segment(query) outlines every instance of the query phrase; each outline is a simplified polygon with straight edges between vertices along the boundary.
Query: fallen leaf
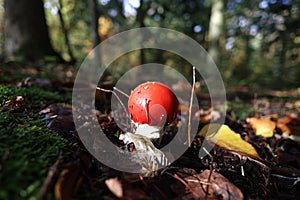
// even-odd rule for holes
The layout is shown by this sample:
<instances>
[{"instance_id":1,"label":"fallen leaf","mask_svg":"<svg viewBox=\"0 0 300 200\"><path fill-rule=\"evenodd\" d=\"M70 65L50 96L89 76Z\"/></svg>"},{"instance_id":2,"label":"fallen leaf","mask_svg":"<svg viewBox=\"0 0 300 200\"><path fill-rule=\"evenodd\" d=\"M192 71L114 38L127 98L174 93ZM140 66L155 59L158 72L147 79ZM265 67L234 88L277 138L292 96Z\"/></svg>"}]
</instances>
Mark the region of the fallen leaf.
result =
<instances>
[{"instance_id":1,"label":"fallen leaf","mask_svg":"<svg viewBox=\"0 0 300 200\"><path fill-rule=\"evenodd\" d=\"M300 120L298 116L294 114L288 114L276 120L276 127L280 129L283 134L281 135L285 138L288 138L297 142L300 142Z\"/></svg>"},{"instance_id":2,"label":"fallen leaf","mask_svg":"<svg viewBox=\"0 0 300 200\"><path fill-rule=\"evenodd\" d=\"M201 173L192 175L184 178L186 185L185 194L177 194L181 195L180 199L222 199L226 200L233 199L239 200L243 199L243 193L233 184L226 178L222 175L216 172L212 171L210 175L210 170L206 170ZM175 187L173 184L173 188L176 188L179 192L179 187Z\"/></svg>"},{"instance_id":3,"label":"fallen leaf","mask_svg":"<svg viewBox=\"0 0 300 200\"><path fill-rule=\"evenodd\" d=\"M199 134L199 135L204 137L211 142L226 150L236 152L242 155L248 156L257 159L262 160L262 159L258 154L254 147L249 143L242 139L240 135L232 130L226 125L216 124L207 124L207 125L203 127Z\"/></svg>"},{"instance_id":4,"label":"fallen leaf","mask_svg":"<svg viewBox=\"0 0 300 200\"><path fill-rule=\"evenodd\" d=\"M287 129L286 131L282 130L283 134L285 132L290 135L295 135L300 136L300 129L299 131L300 123L300 119L297 115L293 114L288 114L283 117L278 119L276 122L277 127L280 127L280 125L285 125Z\"/></svg>"},{"instance_id":5,"label":"fallen leaf","mask_svg":"<svg viewBox=\"0 0 300 200\"><path fill-rule=\"evenodd\" d=\"M292 119L289 115L285 115L287 116L282 117L278 119L277 118L276 125L282 132L282 133L286 133L286 134L290 135L291 131L289 127L286 125L289 124L292 120Z\"/></svg>"},{"instance_id":6,"label":"fallen leaf","mask_svg":"<svg viewBox=\"0 0 300 200\"><path fill-rule=\"evenodd\" d=\"M36 86L44 88L48 88L53 86L50 80L48 79L39 79L30 77L26 77L25 79L20 82L16 84L16 87L23 87L32 86Z\"/></svg>"},{"instance_id":7,"label":"fallen leaf","mask_svg":"<svg viewBox=\"0 0 300 200\"><path fill-rule=\"evenodd\" d=\"M205 110L201 108L200 110L195 113L195 117L197 117L198 118L200 122L205 124L210 122L211 121L215 121L221 118L221 116L220 112L217 111L212 108L214 107L211 107L207 110Z\"/></svg>"},{"instance_id":8,"label":"fallen leaf","mask_svg":"<svg viewBox=\"0 0 300 200\"><path fill-rule=\"evenodd\" d=\"M24 97L20 96L15 96L17 97L10 98L8 101L4 102L4 105L2 109L5 110L9 109L18 110L22 110L24 107L25 106L24 102L24 100L25 102ZM1 106L1 102L0 104Z\"/></svg>"},{"instance_id":9,"label":"fallen leaf","mask_svg":"<svg viewBox=\"0 0 300 200\"><path fill-rule=\"evenodd\" d=\"M264 117L266 118L259 118L261 119L255 118L247 118L247 120L246 120L251 126L255 131L256 135L260 135L264 137L272 137L274 134L274 130L277 124L268 117Z\"/></svg>"},{"instance_id":10,"label":"fallen leaf","mask_svg":"<svg viewBox=\"0 0 300 200\"><path fill-rule=\"evenodd\" d=\"M55 104L51 104L46 108L40 111L39 114L41 114L45 115L46 125L49 128L54 131L58 133L69 133L75 130L75 126L73 121L72 108L70 105L66 105L62 106Z\"/></svg>"},{"instance_id":11,"label":"fallen leaf","mask_svg":"<svg viewBox=\"0 0 300 200\"><path fill-rule=\"evenodd\" d=\"M73 198L77 192L81 184L83 179L82 170L82 166L77 162L73 163L71 163L67 164L60 174L58 179L56 183L55 184L54 189L55 199L58 200L69 200L73 199Z\"/></svg>"},{"instance_id":12,"label":"fallen leaf","mask_svg":"<svg viewBox=\"0 0 300 200\"><path fill-rule=\"evenodd\" d=\"M123 197L123 190L122 185L118 178L116 177L117 178L112 178L105 180L105 183L108 188L116 197L121 198Z\"/></svg>"}]
</instances>

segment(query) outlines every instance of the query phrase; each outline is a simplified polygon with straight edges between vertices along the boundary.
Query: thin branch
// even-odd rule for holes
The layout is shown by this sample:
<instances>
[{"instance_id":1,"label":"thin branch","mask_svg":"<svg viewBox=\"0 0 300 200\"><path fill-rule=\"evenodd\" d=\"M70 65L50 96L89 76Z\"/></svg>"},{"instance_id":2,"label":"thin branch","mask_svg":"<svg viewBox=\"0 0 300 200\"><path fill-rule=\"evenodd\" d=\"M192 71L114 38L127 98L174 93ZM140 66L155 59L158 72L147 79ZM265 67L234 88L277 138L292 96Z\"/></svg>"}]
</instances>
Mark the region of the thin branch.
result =
<instances>
[{"instance_id":1,"label":"thin branch","mask_svg":"<svg viewBox=\"0 0 300 200\"><path fill-rule=\"evenodd\" d=\"M171 176L179 181L192 193L195 198L195 199L199 199L200 197L188 183L186 183L186 181L180 177L175 173L176 174L172 174L168 172L166 172L166 174Z\"/></svg>"},{"instance_id":2,"label":"thin branch","mask_svg":"<svg viewBox=\"0 0 300 200\"><path fill-rule=\"evenodd\" d=\"M40 200L44 199L47 193L49 187L53 180L53 178L57 171L60 163L62 162L63 156L61 151L60 153L57 160L56 161L50 168L47 176L38 194L37 199Z\"/></svg>"},{"instance_id":3,"label":"thin branch","mask_svg":"<svg viewBox=\"0 0 300 200\"><path fill-rule=\"evenodd\" d=\"M122 101L116 93L115 91L111 90L104 89L99 87L96 87L96 89L97 89L104 92L112 93L117 99L125 112L128 120L129 118L130 120L130 117L128 112L123 102Z\"/></svg>"},{"instance_id":4,"label":"thin branch","mask_svg":"<svg viewBox=\"0 0 300 200\"><path fill-rule=\"evenodd\" d=\"M124 92L115 87L113 87L113 90L115 90L121 94L127 97L128 99L129 97L129 95L128 95Z\"/></svg>"},{"instance_id":5,"label":"thin branch","mask_svg":"<svg viewBox=\"0 0 300 200\"><path fill-rule=\"evenodd\" d=\"M189 110L188 123L188 147L190 147L191 143L191 124L192 112L193 98L195 86L195 66L193 66L193 79L192 88L190 100Z\"/></svg>"},{"instance_id":6,"label":"thin branch","mask_svg":"<svg viewBox=\"0 0 300 200\"><path fill-rule=\"evenodd\" d=\"M209 153L205 147L203 147L203 149L207 154L208 155L209 155L211 159L210 166L210 170L209 175L207 181L207 183L210 183L213 170L213 156ZM208 197L209 188L209 184L207 184L205 194L205 199L209 198Z\"/></svg>"},{"instance_id":7,"label":"thin branch","mask_svg":"<svg viewBox=\"0 0 300 200\"><path fill-rule=\"evenodd\" d=\"M270 174L273 176L284 179L293 180L294 182L293 181L293 186L295 186L299 181L300 183L300 177L290 177L277 174Z\"/></svg>"}]
</instances>

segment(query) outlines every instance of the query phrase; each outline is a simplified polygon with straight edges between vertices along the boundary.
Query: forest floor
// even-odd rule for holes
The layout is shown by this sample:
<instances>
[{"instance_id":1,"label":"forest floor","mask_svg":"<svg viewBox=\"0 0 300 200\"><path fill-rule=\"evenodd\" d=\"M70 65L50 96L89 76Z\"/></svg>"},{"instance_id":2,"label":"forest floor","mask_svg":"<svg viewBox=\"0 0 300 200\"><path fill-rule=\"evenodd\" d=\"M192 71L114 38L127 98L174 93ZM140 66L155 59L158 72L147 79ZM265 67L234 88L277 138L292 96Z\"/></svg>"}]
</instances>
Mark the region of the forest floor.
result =
<instances>
[{"instance_id":1,"label":"forest floor","mask_svg":"<svg viewBox=\"0 0 300 200\"><path fill-rule=\"evenodd\" d=\"M271 91L265 90L263 94L256 93L245 87L237 87L227 90L227 109L225 119L225 126L221 126L224 131L217 134L225 134L225 139L220 139L210 153L202 159L198 155L204 138L199 134L193 139L190 147L174 162L168 167L146 176L118 171L106 166L93 157L87 150L80 140L73 121L72 105L72 91L75 69L71 66L57 65L40 67L12 63L0 66L0 199L57 199L61 200L70 199L129 199L297 199L300 195L300 99L300 89L285 91ZM99 126L90 128L102 128L107 136L119 149L123 144L117 139L121 131L112 117L108 105L101 102L107 100L105 95L96 97L97 115ZM198 94L199 100L204 105L193 118L200 121L199 133L208 122L218 123L218 118L221 114L217 107L211 107L207 100L207 94ZM76 112L80 116L80 110Z\"/></svg>"}]
</instances>

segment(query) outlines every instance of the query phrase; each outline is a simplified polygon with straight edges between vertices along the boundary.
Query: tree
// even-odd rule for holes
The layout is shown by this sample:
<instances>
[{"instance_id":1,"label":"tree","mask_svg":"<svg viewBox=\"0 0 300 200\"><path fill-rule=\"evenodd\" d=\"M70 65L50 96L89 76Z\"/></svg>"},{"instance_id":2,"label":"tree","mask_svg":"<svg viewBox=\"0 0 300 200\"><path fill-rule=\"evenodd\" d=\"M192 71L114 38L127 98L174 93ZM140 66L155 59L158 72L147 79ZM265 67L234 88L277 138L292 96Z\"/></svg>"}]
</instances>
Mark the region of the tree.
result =
<instances>
[{"instance_id":1,"label":"tree","mask_svg":"<svg viewBox=\"0 0 300 200\"><path fill-rule=\"evenodd\" d=\"M209 40L210 40L209 44L209 48L208 52L214 61L217 65L220 64L221 49L220 40L223 34L224 26L223 28L224 22L224 13L223 15L224 9L224 1L222 0L214 0L212 5L210 21L209 26Z\"/></svg>"},{"instance_id":2,"label":"tree","mask_svg":"<svg viewBox=\"0 0 300 200\"><path fill-rule=\"evenodd\" d=\"M41 59L46 56L54 56L60 58L56 52L54 51L50 42L43 6L43 0L4 0L4 7L5 11L4 22L4 43L5 57L9 59L12 58L19 57L27 60L34 61Z\"/></svg>"},{"instance_id":3,"label":"tree","mask_svg":"<svg viewBox=\"0 0 300 200\"><path fill-rule=\"evenodd\" d=\"M63 17L62 11L63 5L62 0L58 0L59 7L58 12L59 17L61 25L62 31L64 35L65 44L67 48L67 51L70 57L70 63L75 63L76 59L75 59L71 49L71 45L69 39L69 32L67 28L66 29L65 21Z\"/></svg>"},{"instance_id":4,"label":"tree","mask_svg":"<svg viewBox=\"0 0 300 200\"><path fill-rule=\"evenodd\" d=\"M99 23L98 20L100 15L99 12L99 8L97 0L89 0L88 2L91 15L91 29L93 45L94 50L95 60L100 67L101 65L101 55L100 48L94 48L96 47L100 44L101 40L101 39L98 32L99 27Z\"/></svg>"}]
</instances>

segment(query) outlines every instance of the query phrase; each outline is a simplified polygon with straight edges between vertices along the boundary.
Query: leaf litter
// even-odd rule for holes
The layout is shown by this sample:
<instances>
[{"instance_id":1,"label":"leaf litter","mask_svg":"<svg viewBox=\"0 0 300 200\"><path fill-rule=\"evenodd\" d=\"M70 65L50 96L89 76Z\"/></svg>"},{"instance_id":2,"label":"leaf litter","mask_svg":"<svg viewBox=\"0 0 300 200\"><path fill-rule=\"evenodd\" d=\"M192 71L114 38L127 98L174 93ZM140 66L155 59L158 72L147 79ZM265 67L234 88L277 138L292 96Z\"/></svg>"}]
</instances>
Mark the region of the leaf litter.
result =
<instances>
[{"instance_id":1,"label":"leaf litter","mask_svg":"<svg viewBox=\"0 0 300 200\"><path fill-rule=\"evenodd\" d=\"M56 199L67 199L78 197L85 199L105 198L110 199L120 198L127 199L225 199L276 198L295 198L299 195L300 159L300 145L295 136L299 136L299 130L300 124L298 106L297 102L275 101L265 103L269 100L265 99L259 103L255 99L257 111L248 113L247 118L240 118L234 110L229 109L226 115L226 126L222 125L221 132L224 136L221 137L221 141L210 141L217 144L210 153L210 155L200 159L198 155L203 139L201 129L208 123L217 123L220 114L217 109L210 106L199 111L195 118L200 120L199 134L194 139L190 148L177 160L170 166L150 177L144 177L137 175L116 171L100 163L90 155L80 141L72 121L72 108L66 104L56 104L50 103L39 111L44 116L46 126L68 140L74 142L68 153L64 153L63 163L60 163L55 177L52 181L54 185ZM107 136L119 149L125 145L118 139L118 135L122 133L111 115L110 111L104 105L97 113L99 125ZM20 97L17 93L1 104L2 109L16 110L24 108ZM96 129L100 127L92 127L88 124L82 124L81 129ZM169 134L176 133L176 127L171 126L166 130ZM80 114L80 109L91 109L83 105L79 108L74 112ZM282 107L285 107L287 111L282 112ZM236 138L232 142L229 138ZM102 145L98 143L95 147ZM26 97L21 96L26 101ZM100 142L95 139L95 143ZM83 116L88 118L92 116Z\"/></svg>"}]
</instances>

